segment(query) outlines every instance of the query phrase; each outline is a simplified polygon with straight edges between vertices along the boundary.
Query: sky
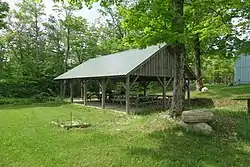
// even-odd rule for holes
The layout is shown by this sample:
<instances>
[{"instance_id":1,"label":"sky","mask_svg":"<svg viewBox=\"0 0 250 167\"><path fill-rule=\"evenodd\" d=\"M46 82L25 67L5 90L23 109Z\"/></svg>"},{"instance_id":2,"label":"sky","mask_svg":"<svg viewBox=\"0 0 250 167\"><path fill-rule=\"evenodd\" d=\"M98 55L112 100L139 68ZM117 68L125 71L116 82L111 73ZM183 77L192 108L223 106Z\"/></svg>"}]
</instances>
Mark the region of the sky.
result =
<instances>
[{"instance_id":1,"label":"sky","mask_svg":"<svg viewBox=\"0 0 250 167\"><path fill-rule=\"evenodd\" d=\"M99 4L97 3L95 3L92 8L92 9L89 10L85 5L81 10L80 10L76 12L75 13L76 16L81 16L87 19L89 21L87 22L93 23L95 19L97 19L99 15L98 9L100 8ZM43 0L43 2L46 7L46 13L49 14L53 14L53 12L52 8L54 4L53 0ZM15 8L14 7L16 3L19 3L23 0L2 0L6 2L10 5L11 8Z\"/></svg>"}]
</instances>

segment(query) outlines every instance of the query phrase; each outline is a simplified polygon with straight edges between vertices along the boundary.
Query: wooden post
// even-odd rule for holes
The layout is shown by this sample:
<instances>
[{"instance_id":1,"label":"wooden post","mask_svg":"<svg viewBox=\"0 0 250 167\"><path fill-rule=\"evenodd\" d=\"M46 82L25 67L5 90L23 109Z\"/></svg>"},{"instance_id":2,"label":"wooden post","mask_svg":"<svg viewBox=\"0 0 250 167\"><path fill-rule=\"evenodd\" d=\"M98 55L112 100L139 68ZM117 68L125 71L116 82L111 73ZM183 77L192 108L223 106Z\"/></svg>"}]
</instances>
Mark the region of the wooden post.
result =
<instances>
[{"instance_id":1,"label":"wooden post","mask_svg":"<svg viewBox=\"0 0 250 167\"><path fill-rule=\"evenodd\" d=\"M187 86L187 90L188 102L190 105L190 79L188 79Z\"/></svg>"},{"instance_id":2,"label":"wooden post","mask_svg":"<svg viewBox=\"0 0 250 167\"><path fill-rule=\"evenodd\" d=\"M165 112L166 108L166 89L167 85L166 81L166 77L163 77L163 109Z\"/></svg>"},{"instance_id":3,"label":"wooden post","mask_svg":"<svg viewBox=\"0 0 250 167\"><path fill-rule=\"evenodd\" d=\"M146 82L144 81L142 82L143 88L143 93L145 97L147 94L147 88L150 82Z\"/></svg>"},{"instance_id":4,"label":"wooden post","mask_svg":"<svg viewBox=\"0 0 250 167\"><path fill-rule=\"evenodd\" d=\"M106 90L105 85L105 79L102 79L101 85L102 93L102 107L104 110L105 106L105 88Z\"/></svg>"},{"instance_id":5,"label":"wooden post","mask_svg":"<svg viewBox=\"0 0 250 167\"><path fill-rule=\"evenodd\" d=\"M73 88L72 81L69 82L70 86L70 98L72 104L73 102Z\"/></svg>"},{"instance_id":6,"label":"wooden post","mask_svg":"<svg viewBox=\"0 0 250 167\"><path fill-rule=\"evenodd\" d=\"M59 91L60 95L60 99L63 99L63 83L64 85L63 81L61 81L60 86L60 93Z\"/></svg>"},{"instance_id":7,"label":"wooden post","mask_svg":"<svg viewBox=\"0 0 250 167\"><path fill-rule=\"evenodd\" d=\"M85 80L83 84L83 89L84 93L83 91L84 95L84 106L86 106L87 96L87 80Z\"/></svg>"},{"instance_id":8,"label":"wooden post","mask_svg":"<svg viewBox=\"0 0 250 167\"><path fill-rule=\"evenodd\" d=\"M81 93L81 99L82 101L84 97L82 96L84 96L83 93L84 95L83 88L83 81L81 79L80 84L81 91L80 89Z\"/></svg>"},{"instance_id":9,"label":"wooden post","mask_svg":"<svg viewBox=\"0 0 250 167\"><path fill-rule=\"evenodd\" d=\"M144 84L144 88L143 93L145 97L147 94L147 88Z\"/></svg>"},{"instance_id":10,"label":"wooden post","mask_svg":"<svg viewBox=\"0 0 250 167\"><path fill-rule=\"evenodd\" d=\"M128 115L130 107L130 102L129 104L130 100L130 79L129 74L126 78L126 112Z\"/></svg>"},{"instance_id":11,"label":"wooden post","mask_svg":"<svg viewBox=\"0 0 250 167\"><path fill-rule=\"evenodd\" d=\"M72 110L70 113L70 125L72 126L73 121Z\"/></svg>"},{"instance_id":12,"label":"wooden post","mask_svg":"<svg viewBox=\"0 0 250 167\"><path fill-rule=\"evenodd\" d=\"M248 99L247 102L247 106L248 114L250 114L250 99Z\"/></svg>"}]
</instances>

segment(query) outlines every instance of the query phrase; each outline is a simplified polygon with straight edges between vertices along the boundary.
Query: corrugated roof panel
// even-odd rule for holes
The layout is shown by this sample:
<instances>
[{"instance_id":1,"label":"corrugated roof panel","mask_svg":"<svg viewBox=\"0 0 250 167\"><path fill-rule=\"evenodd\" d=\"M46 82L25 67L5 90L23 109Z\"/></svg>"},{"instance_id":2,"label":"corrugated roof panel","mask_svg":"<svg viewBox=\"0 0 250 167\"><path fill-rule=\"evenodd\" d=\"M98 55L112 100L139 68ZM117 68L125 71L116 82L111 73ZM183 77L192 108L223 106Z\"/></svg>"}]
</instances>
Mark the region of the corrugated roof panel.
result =
<instances>
[{"instance_id":1,"label":"corrugated roof panel","mask_svg":"<svg viewBox=\"0 0 250 167\"><path fill-rule=\"evenodd\" d=\"M63 79L84 78L98 77L109 76L116 76L125 75L127 74L136 67L160 49L164 45L158 46L160 45L153 45L155 46L151 46L144 49L135 49L121 52L109 55L91 59L79 65L65 73L61 75L54 79Z\"/></svg>"}]
</instances>

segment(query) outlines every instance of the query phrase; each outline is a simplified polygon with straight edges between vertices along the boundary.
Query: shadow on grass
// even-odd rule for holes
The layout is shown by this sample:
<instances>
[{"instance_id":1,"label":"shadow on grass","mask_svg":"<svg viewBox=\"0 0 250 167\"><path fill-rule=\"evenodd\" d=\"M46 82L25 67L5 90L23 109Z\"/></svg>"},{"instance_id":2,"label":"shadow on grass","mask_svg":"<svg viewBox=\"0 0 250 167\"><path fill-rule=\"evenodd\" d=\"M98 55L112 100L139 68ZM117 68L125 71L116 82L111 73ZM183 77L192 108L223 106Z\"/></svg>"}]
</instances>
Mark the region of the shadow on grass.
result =
<instances>
[{"instance_id":1,"label":"shadow on grass","mask_svg":"<svg viewBox=\"0 0 250 167\"><path fill-rule=\"evenodd\" d=\"M185 110L197 109L202 108L215 108L215 106L214 101L210 98L194 98L190 99L190 105L188 100L185 100L184 104L185 106ZM163 111L162 107L161 109L157 108L159 109L149 109L145 108L145 110L141 110L139 113L138 111L133 113L133 114L138 115L150 115L156 113L162 112Z\"/></svg>"},{"instance_id":2,"label":"shadow on grass","mask_svg":"<svg viewBox=\"0 0 250 167\"><path fill-rule=\"evenodd\" d=\"M215 108L215 106L214 101L210 98L194 98L190 99L190 105L188 101L189 100L185 100L185 105L186 107L184 108L188 109L192 109L205 108Z\"/></svg>"},{"instance_id":3,"label":"shadow on grass","mask_svg":"<svg viewBox=\"0 0 250 167\"><path fill-rule=\"evenodd\" d=\"M38 103L22 104L14 104L4 105L0 105L0 108L3 109L17 109L26 108L41 107L58 107L66 104L70 104L66 102L45 102L43 103Z\"/></svg>"},{"instance_id":4,"label":"shadow on grass","mask_svg":"<svg viewBox=\"0 0 250 167\"><path fill-rule=\"evenodd\" d=\"M196 134L192 133L188 133L180 128L176 127L169 129L161 131L156 131L149 134L149 138L157 142L159 147L142 147L138 146L131 148L130 147L128 152L134 156L148 156L149 158L153 158L156 162L161 162L159 166L191 166L195 167L202 166L214 166L218 167L225 166L249 166L250 162L250 153L249 149L250 141L250 116L245 113L247 112L236 111L225 109L219 109L214 110L216 118L211 125L215 130L215 133L211 136L200 136Z\"/></svg>"},{"instance_id":5,"label":"shadow on grass","mask_svg":"<svg viewBox=\"0 0 250 167\"><path fill-rule=\"evenodd\" d=\"M234 133L237 137L239 139L244 140L250 142L250 115L248 115L246 111L233 110L227 109L217 109L214 111L215 113L216 118L212 125L216 129L219 134L223 134L225 136L229 136L233 134Z\"/></svg>"},{"instance_id":6,"label":"shadow on grass","mask_svg":"<svg viewBox=\"0 0 250 167\"><path fill-rule=\"evenodd\" d=\"M196 167L201 166L235 166L239 165L246 166L250 163L250 158L245 158L250 156L250 153L235 147L236 142L230 142L221 140L221 138L215 136L209 137L199 136L185 133L178 128L174 128L176 129L161 131L156 131L150 134L149 138L156 140L159 145L158 148L147 148L138 146L129 149L129 153L135 156L140 155L147 156L154 159L158 162L161 162L161 166L192 166Z\"/></svg>"},{"instance_id":7,"label":"shadow on grass","mask_svg":"<svg viewBox=\"0 0 250 167\"><path fill-rule=\"evenodd\" d=\"M137 115L145 116L154 114L159 113L164 111L160 109L149 109L145 108L145 109L138 111L133 111L132 114Z\"/></svg>"}]
</instances>

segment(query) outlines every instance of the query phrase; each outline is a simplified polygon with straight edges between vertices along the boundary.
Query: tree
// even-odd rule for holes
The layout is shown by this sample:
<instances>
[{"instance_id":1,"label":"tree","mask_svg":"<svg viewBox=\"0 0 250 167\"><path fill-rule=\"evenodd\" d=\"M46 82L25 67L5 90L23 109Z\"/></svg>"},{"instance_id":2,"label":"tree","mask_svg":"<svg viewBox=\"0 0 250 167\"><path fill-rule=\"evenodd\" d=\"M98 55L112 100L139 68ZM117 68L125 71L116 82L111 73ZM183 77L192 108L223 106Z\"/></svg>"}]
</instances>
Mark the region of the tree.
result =
<instances>
[{"instance_id":1,"label":"tree","mask_svg":"<svg viewBox=\"0 0 250 167\"><path fill-rule=\"evenodd\" d=\"M0 94L7 97L30 97L42 93L48 93L54 96L59 86L58 83L53 80L58 75L90 58L94 57L102 52L99 44L103 43L103 39L99 37L99 32L96 27L88 25L88 24L85 18L73 16L73 12L77 9L66 4L55 7L58 14L57 16L49 16L45 14L44 9L45 7L42 2L34 2L31 0L24 0L8 13L6 20L6 27L4 31L1 31L0 46L0 71L1 83L8 87Z\"/></svg>"},{"instance_id":2,"label":"tree","mask_svg":"<svg viewBox=\"0 0 250 167\"><path fill-rule=\"evenodd\" d=\"M114 5L110 7L104 7L98 11L101 13L101 16L96 24L96 30L98 31L99 37L99 43L98 45L100 50L100 54L103 55L119 52L126 50L127 50L132 47L130 44L126 44L124 40L124 39L126 35L126 31L122 26L122 17L116 5Z\"/></svg>"},{"instance_id":3,"label":"tree","mask_svg":"<svg viewBox=\"0 0 250 167\"><path fill-rule=\"evenodd\" d=\"M9 6L7 2L4 2L0 1L0 29L7 27L6 26L6 22L5 24L4 17L5 19L9 10Z\"/></svg>"},{"instance_id":4,"label":"tree","mask_svg":"<svg viewBox=\"0 0 250 167\"><path fill-rule=\"evenodd\" d=\"M234 18L241 17L239 13L247 13L244 11L242 11L244 2L238 0L230 1L223 0L217 1L208 1L198 0L191 3L187 3L185 9L185 15L187 19L187 30L192 37L190 41L192 41L187 45L194 48L189 50L189 55L194 54L195 58L195 63L197 79L197 90L201 90L203 86L201 70L202 63L201 62L201 56L208 55L214 53L210 51L212 51L214 47L218 47L220 41L228 41L233 38L236 38L235 33L233 28L234 26L232 21ZM219 47L219 49L224 52L219 53L225 56L225 55L233 52L228 49L228 44ZM234 43L235 47L237 45Z\"/></svg>"},{"instance_id":5,"label":"tree","mask_svg":"<svg viewBox=\"0 0 250 167\"><path fill-rule=\"evenodd\" d=\"M183 16L184 8L184 1L180 0L166 1L159 1L161 0L151 1L141 0L137 3L131 4L129 6L125 6L121 9L124 17L123 25L128 29L127 41L132 42L136 45L141 47L159 43L171 43L173 56L175 57L176 61L176 67L174 81L174 85L173 98L171 108L173 117L179 116L183 110L184 102L184 77L185 51L185 47L183 41L185 41L184 29L185 21Z\"/></svg>"},{"instance_id":6,"label":"tree","mask_svg":"<svg viewBox=\"0 0 250 167\"><path fill-rule=\"evenodd\" d=\"M30 76L39 74L39 69L42 61L44 61L44 56L42 48L45 44L43 38L44 38L43 33L41 29L41 24L37 24L42 22L42 18L44 15L44 11L43 13L44 8L43 4L39 3L35 3L28 0L24 0L23 2L18 4L16 10L11 11L8 20L8 27L6 28L6 32L5 36L6 40L6 44L8 49L7 53L9 57L10 62L15 64L17 69L15 76ZM33 64L34 62L36 65L35 67Z\"/></svg>"}]
</instances>

